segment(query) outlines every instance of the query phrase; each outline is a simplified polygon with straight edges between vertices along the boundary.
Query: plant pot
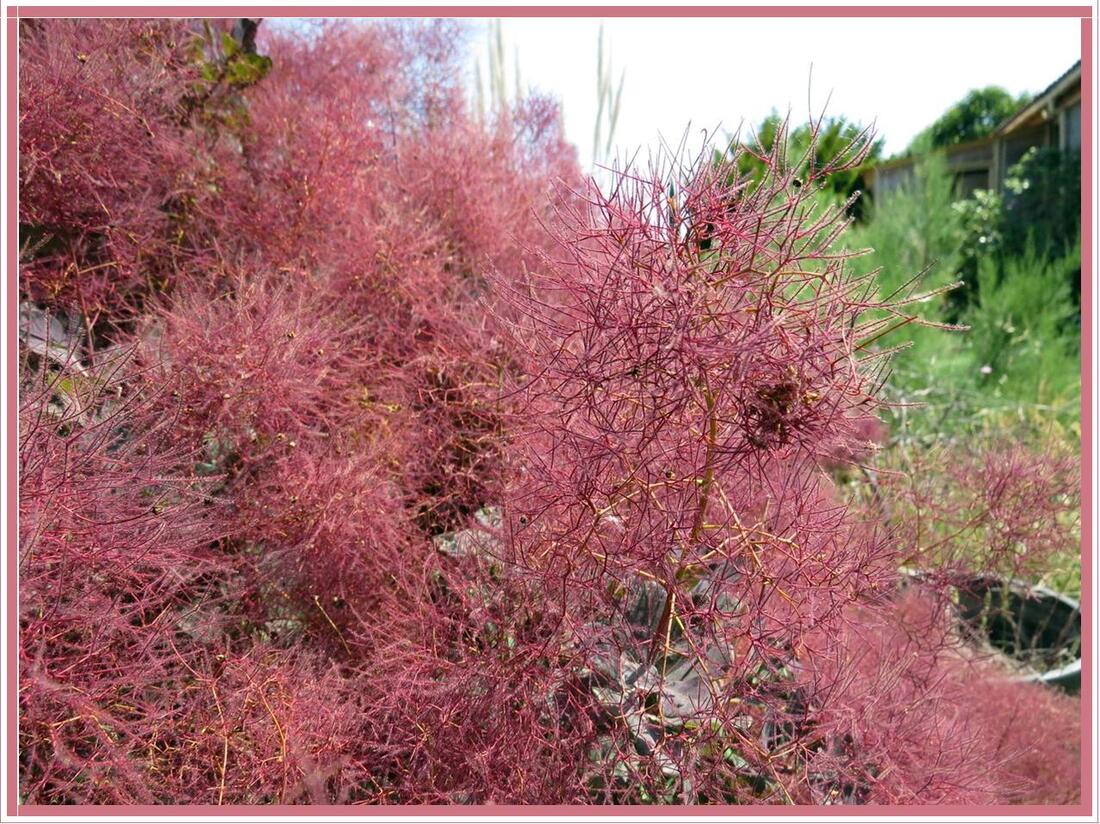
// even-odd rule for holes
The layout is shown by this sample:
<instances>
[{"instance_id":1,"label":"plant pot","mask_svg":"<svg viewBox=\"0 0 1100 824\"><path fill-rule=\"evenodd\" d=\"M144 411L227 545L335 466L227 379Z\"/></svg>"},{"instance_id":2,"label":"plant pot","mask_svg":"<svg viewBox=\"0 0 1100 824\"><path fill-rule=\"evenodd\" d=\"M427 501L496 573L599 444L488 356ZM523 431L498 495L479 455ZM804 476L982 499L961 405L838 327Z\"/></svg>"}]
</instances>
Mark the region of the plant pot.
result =
<instances>
[{"instance_id":1,"label":"plant pot","mask_svg":"<svg viewBox=\"0 0 1100 824\"><path fill-rule=\"evenodd\" d=\"M976 576L957 586L959 616L977 636L978 641L987 644L1018 668L1017 679L1043 683L1074 693L1079 692L1081 675L1081 615L1079 602L1045 587L993 576Z\"/></svg>"}]
</instances>

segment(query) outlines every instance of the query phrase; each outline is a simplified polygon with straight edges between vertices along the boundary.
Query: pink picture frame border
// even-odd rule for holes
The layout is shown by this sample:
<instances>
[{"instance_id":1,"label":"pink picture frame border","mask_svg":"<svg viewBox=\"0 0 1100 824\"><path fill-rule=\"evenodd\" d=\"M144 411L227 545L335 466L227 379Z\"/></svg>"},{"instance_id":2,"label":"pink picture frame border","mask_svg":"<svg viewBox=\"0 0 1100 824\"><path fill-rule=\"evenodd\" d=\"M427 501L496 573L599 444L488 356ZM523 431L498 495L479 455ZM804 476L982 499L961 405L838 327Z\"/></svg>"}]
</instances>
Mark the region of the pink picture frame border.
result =
<instances>
[{"instance_id":1,"label":"pink picture frame border","mask_svg":"<svg viewBox=\"0 0 1100 824\"><path fill-rule=\"evenodd\" d=\"M650 818L670 815L729 816L735 810L748 817L809 816L823 818L914 815L948 819L982 816L1004 818L1093 816L1094 790L1092 680L1093 631L1092 552L1094 532L1092 457L1093 323L1092 310L1095 224L1092 205L1094 177L1093 88L1094 76L1093 8L1084 5L1030 6L824 6L802 5L774 6L417 6L57 6L11 7L7 8L8 186L7 196L8 278L6 292L8 325L7 400L7 574L6 610L8 650L7 709L8 714L6 816L90 818L184 816L196 818L262 815L266 817L315 816L333 817L466 816L478 818L529 815ZM1081 383L1082 702L1082 796L1080 804L1055 806L803 806L730 807L485 805L467 806L238 806L192 805L74 806L24 805L18 804L18 552L18 402L15 377L18 370L18 53L18 22L20 18L67 17L228 17L248 14L270 17L395 17L528 18L532 17L621 18L1076 18L1081 20L1082 100Z\"/></svg>"}]
</instances>

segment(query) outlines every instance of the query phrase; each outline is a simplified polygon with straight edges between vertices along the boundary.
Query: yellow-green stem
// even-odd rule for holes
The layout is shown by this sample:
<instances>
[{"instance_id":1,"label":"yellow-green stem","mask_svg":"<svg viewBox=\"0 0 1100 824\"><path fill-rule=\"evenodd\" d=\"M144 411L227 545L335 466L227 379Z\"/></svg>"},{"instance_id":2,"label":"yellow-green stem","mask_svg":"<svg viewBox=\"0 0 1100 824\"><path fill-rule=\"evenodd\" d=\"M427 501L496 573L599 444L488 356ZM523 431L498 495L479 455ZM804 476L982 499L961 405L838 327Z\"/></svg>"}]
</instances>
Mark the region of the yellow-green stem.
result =
<instances>
[{"instance_id":1,"label":"yellow-green stem","mask_svg":"<svg viewBox=\"0 0 1100 824\"><path fill-rule=\"evenodd\" d=\"M716 413L716 401L705 375L703 379L707 421L707 437L703 476L700 481L699 500L688 542L689 550L698 540L705 525L706 511L714 476L713 464L718 434L718 423ZM666 593L666 601L651 646L651 660L655 659L657 650L661 649L661 671L663 676L671 642L671 629L675 606L674 584L679 579L681 570L678 570L664 586Z\"/></svg>"}]
</instances>

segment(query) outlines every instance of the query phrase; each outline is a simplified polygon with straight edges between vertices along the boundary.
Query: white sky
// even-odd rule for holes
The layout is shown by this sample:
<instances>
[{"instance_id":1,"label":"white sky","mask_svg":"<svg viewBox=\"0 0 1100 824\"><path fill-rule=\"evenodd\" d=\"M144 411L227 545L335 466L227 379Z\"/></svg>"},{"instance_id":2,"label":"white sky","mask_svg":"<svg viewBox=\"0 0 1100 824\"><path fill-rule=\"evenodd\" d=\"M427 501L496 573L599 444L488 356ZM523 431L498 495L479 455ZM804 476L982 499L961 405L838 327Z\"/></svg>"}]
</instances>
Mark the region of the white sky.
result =
<instances>
[{"instance_id":1,"label":"white sky","mask_svg":"<svg viewBox=\"0 0 1100 824\"><path fill-rule=\"evenodd\" d=\"M914 136L972 88L999 84L1014 94L1039 92L1080 58L1080 21L1076 19L612 19L605 21L605 40L615 72L627 70L615 143L619 152L657 145L658 134L677 144L690 123L697 144L701 129L734 131L741 122L754 126L774 108L796 120L806 120L809 96L817 113L829 98L827 114L867 123L875 121L887 155L903 150ZM562 101L567 135L578 147L583 165L591 162L596 103L598 19L504 19L502 27L509 83L513 82L517 53L522 85L553 95ZM483 74L487 65L487 21L471 21L470 66L480 59Z\"/></svg>"}]
</instances>

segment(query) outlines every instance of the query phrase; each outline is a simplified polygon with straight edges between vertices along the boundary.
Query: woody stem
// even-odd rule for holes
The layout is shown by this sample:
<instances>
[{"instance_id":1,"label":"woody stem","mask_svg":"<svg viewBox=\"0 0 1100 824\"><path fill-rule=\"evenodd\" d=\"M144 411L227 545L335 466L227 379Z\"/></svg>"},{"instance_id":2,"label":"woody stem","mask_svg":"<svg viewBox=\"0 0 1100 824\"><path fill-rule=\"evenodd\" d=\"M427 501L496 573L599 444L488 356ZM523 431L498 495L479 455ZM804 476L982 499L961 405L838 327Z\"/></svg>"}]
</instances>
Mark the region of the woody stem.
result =
<instances>
[{"instance_id":1,"label":"woody stem","mask_svg":"<svg viewBox=\"0 0 1100 824\"><path fill-rule=\"evenodd\" d=\"M704 528L708 501L714 478L714 455L716 448L718 432L718 423L716 413L716 401L704 374L703 378L707 425L707 437L703 476L698 483L700 487L698 504L688 542L689 547L693 546L699 538ZM657 650L661 649L662 675L667 662L671 638L671 628L675 605L674 583L679 576L679 570L665 586L666 601L651 644L651 660L656 657Z\"/></svg>"}]
</instances>

